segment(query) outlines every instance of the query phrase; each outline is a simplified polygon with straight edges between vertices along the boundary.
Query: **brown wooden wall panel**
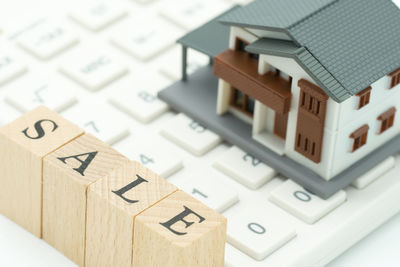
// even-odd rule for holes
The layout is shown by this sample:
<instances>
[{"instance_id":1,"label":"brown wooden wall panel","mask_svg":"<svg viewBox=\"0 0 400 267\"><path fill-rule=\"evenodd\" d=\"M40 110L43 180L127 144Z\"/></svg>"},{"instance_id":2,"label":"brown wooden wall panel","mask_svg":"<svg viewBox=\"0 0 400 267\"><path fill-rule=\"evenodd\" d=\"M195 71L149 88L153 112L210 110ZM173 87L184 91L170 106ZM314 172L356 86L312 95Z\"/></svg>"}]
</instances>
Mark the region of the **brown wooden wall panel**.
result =
<instances>
[{"instance_id":1,"label":"brown wooden wall panel","mask_svg":"<svg viewBox=\"0 0 400 267\"><path fill-rule=\"evenodd\" d=\"M260 75L258 73L258 62L256 59L249 57L247 53L230 50L228 49L217 56L214 61L214 74L218 77L228 82L231 86L240 90L246 94L256 99L277 112L281 114L289 112L292 97L291 92L290 83L284 79L271 73Z\"/></svg>"},{"instance_id":2,"label":"brown wooden wall panel","mask_svg":"<svg viewBox=\"0 0 400 267\"><path fill-rule=\"evenodd\" d=\"M327 104L328 96L317 86L303 79L298 82L300 89L299 107L298 114L295 146L295 150L304 156L318 164L321 160L323 144L323 139Z\"/></svg>"},{"instance_id":3,"label":"brown wooden wall panel","mask_svg":"<svg viewBox=\"0 0 400 267\"><path fill-rule=\"evenodd\" d=\"M274 134L283 139L286 139L287 126L288 120L288 113L282 114L276 113L275 115L274 130Z\"/></svg>"}]
</instances>

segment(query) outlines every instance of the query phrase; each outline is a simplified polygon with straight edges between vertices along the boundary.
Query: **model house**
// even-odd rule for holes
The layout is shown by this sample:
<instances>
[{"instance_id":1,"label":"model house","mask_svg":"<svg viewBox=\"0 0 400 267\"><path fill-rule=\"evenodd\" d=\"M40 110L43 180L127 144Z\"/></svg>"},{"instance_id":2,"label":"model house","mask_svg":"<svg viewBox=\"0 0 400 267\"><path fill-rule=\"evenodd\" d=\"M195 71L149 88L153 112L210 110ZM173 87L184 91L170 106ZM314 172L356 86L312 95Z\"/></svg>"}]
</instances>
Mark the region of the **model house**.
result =
<instances>
[{"instance_id":1,"label":"model house","mask_svg":"<svg viewBox=\"0 0 400 267\"><path fill-rule=\"evenodd\" d=\"M400 11L391 0L257 0L246 6L235 8L215 20L220 24L206 25L193 33L190 44L185 39L181 42L185 48L190 47L209 54L214 60L213 73L218 79L216 91L215 111L222 119L229 114L250 127L252 141L257 142L245 147L250 149L262 147L294 162L291 166L302 166L316 174L325 181L329 181L348 171L357 168L368 157L371 161L367 164L377 164L382 158L371 160L376 151L400 136L400 117L397 113L400 109ZM215 41L220 34L213 32L218 27L225 27L229 35L225 48L215 55L212 47L207 42L220 46L221 41ZM210 123L211 128L221 134L226 134L216 123ZM190 82L185 87L193 87L197 80ZM204 116L197 118L203 122L207 121ZM294 170L287 174L297 176ZM173 101L174 106L183 106ZM268 161L271 155L262 158ZM308 174L304 173L301 183ZM161 96L168 101L166 94ZM282 172L286 171L285 167L281 167ZM263 157L261 152L256 155ZM275 157L272 164L277 162ZM209 86L204 83L203 88ZM212 89L198 89L208 91Z\"/></svg>"},{"instance_id":2,"label":"model house","mask_svg":"<svg viewBox=\"0 0 400 267\"><path fill-rule=\"evenodd\" d=\"M391 30L379 31L400 26L392 23L396 17L399 22L400 12L390 0L362 1L342 0L334 1L312 1L313 2L326 2L322 6L311 5L311 1L308 8L299 1L283 1L281 10L271 9L269 1L259 0L222 18L222 22L226 25L231 26L229 48L215 58L214 73L219 79L217 110L218 114L229 112L252 125L254 140L278 153L285 155L310 168L328 180L333 177L400 133L400 116L396 116L396 111L400 109L400 43L390 43L393 38ZM371 13L379 12L383 6L392 6L385 15L389 18L383 21L370 21L374 18ZM289 2L294 6L283 6ZM289 12L293 12L293 16L287 16ZM367 35L370 42L364 41ZM379 23L374 30L374 23Z\"/></svg>"}]
</instances>

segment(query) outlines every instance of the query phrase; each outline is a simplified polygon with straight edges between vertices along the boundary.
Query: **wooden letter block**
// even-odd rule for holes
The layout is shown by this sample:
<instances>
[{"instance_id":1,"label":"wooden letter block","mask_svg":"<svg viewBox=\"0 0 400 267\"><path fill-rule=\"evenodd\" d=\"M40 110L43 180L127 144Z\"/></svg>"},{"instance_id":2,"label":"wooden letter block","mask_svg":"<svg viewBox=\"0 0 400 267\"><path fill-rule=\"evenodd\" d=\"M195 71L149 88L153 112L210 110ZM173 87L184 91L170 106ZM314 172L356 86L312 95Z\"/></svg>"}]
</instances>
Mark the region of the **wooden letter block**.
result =
<instances>
[{"instance_id":1,"label":"wooden letter block","mask_svg":"<svg viewBox=\"0 0 400 267\"><path fill-rule=\"evenodd\" d=\"M43 188L43 239L51 245L80 266L84 266L85 241L87 201L87 190L89 185L110 174L117 169L130 162L127 158L90 134L85 134L45 157L44 161Z\"/></svg>"},{"instance_id":2,"label":"wooden letter block","mask_svg":"<svg viewBox=\"0 0 400 267\"><path fill-rule=\"evenodd\" d=\"M86 256L86 267L108 267L112 266L125 267L130 267L132 263L134 223L135 217L149 207L176 191L176 187L170 184L165 180L140 164L136 162L132 163L121 168L104 179L98 181L90 186L88 193L87 227ZM140 266L154 266L152 264Z\"/></svg>"},{"instance_id":3,"label":"wooden letter block","mask_svg":"<svg viewBox=\"0 0 400 267\"><path fill-rule=\"evenodd\" d=\"M135 221L134 240L133 267L151 266L156 267L224 267L224 254L226 235L226 219L217 213L189 195L181 191L178 191L158 203L137 216Z\"/></svg>"},{"instance_id":4,"label":"wooden letter block","mask_svg":"<svg viewBox=\"0 0 400 267\"><path fill-rule=\"evenodd\" d=\"M83 130L59 116L58 114L44 107L39 107L0 129L0 212L36 236L41 238L42 190L42 163L43 157L64 145L73 139L83 134Z\"/></svg>"}]
</instances>

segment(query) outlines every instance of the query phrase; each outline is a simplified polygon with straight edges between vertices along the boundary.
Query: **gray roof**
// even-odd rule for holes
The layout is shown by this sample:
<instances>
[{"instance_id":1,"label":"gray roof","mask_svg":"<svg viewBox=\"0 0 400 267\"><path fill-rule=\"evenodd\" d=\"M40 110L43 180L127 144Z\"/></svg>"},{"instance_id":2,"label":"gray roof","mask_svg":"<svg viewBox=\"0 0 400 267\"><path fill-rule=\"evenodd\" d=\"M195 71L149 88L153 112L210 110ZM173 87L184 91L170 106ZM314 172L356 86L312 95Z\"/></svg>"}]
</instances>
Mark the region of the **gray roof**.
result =
<instances>
[{"instance_id":1,"label":"gray roof","mask_svg":"<svg viewBox=\"0 0 400 267\"><path fill-rule=\"evenodd\" d=\"M387 74L400 67L400 9L390 0L262 0L257 0L251 4L236 10L228 14L221 19L222 23L251 28L282 31L286 32L294 41L290 45L303 49L291 51L291 56L295 58L317 82L325 92L337 102L341 102L359 92ZM265 45L264 53L279 53L276 49L272 52L271 45L267 47L268 38L257 44L260 51L260 45ZM256 49L254 44L251 49Z\"/></svg>"},{"instance_id":2,"label":"gray roof","mask_svg":"<svg viewBox=\"0 0 400 267\"><path fill-rule=\"evenodd\" d=\"M240 9L230 13L223 17L221 21L231 24L241 26L251 26L252 28L267 29L273 29L278 30L288 28L295 24L329 4L337 0L257 0Z\"/></svg>"},{"instance_id":3,"label":"gray roof","mask_svg":"<svg viewBox=\"0 0 400 267\"><path fill-rule=\"evenodd\" d=\"M316 60L308 50L303 47L299 46L292 41L274 39L262 38L255 42L247 46L246 45L246 50L252 53L274 55L284 57L289 57L294 58L317 83L323 88L328 88L330 89L325 91L334 99L340 98L341 99L345 99L351 96L326 69L322 66L320 62Z\"/></svg>"},{"instance_id":4,"label":"gray roof","mask_svg":"<svg viewBox=\"0 0 400 267\"><path fill-rule=\"evenodd\" d=\"M211 20L205 24L199 27L180 38L177 42L183 45L191 48L201 52L211 57L214 57L220 53L227 49L229 40L229 28L219 23L220 18L231 12L232 12L240 7L238 4L222 14Z\"/></svg>"}]
</instances>

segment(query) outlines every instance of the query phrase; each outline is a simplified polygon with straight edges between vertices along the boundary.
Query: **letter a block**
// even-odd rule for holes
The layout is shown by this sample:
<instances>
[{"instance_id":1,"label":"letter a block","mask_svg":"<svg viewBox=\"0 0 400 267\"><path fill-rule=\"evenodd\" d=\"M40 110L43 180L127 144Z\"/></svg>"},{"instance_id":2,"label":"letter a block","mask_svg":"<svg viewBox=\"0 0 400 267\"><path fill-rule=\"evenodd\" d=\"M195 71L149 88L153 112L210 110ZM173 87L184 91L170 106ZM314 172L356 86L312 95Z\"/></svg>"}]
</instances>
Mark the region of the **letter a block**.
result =
<instances>
[{"instance_id":1,"label":"letter a block","mask_svg":"<svg viewBox=\"0 0 400 267\"><path fill-rule=\"evenodd\" d=\"M43 239L51 245L80 266L84 266L85 239L86 225L87 197L87 190L89 185L110 174L117 169L130 162L126 157L116 151L106 144L89 134L85 134L45 157L44 161L43 192Z\"/></svg>"},{"instance_id":2,"label":"letter a block","mask_svg":"<svg viewBox=\"0 0 400 267\"><path fill-rule=\"evenodd\" d=\"M42 160L46 155L59 148L73 139L83 134L83 130L63 118L54 112L44 107L39 107L0 129L0 212L36 236L41 238L42 170Z\"/></svg>"},{"instance_id":3,"label":"letter a block","mask_svg":"<svg viewBox=\"0 0 400 267\"><path fill-rule=\"evenodd\" d=\"M153 172L136 162L131 162L131 164L124 166L106 178L98 181L90 186L88 194L88 205L86 255L86 267L108 267L112 266L125 267L130 267L132 263L134 222L135 217L144 210L177 190L177 188ZM150 264L143 266L154 266Z\"/></svg>"},{"instance_id":4,"label":"letter a block","mask_svg":"<svg viewBox=\"0 0 400 267\"><path fill-rule=\"evenodd\" d=\"M151 266L156 267L224 267L224 252L226 236L226 219L217 213L189 195L181 191L178 191L158 203L137 216L135 221L134 240L133 267Z\"/></svg>"}]
</instances>

